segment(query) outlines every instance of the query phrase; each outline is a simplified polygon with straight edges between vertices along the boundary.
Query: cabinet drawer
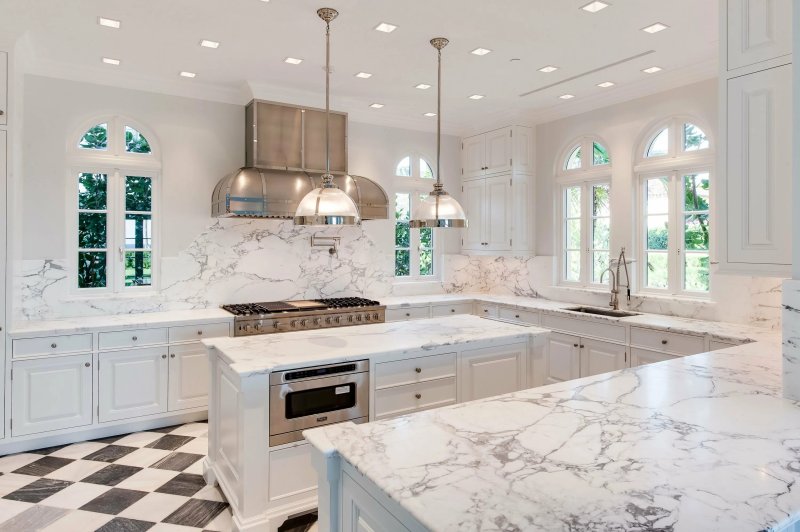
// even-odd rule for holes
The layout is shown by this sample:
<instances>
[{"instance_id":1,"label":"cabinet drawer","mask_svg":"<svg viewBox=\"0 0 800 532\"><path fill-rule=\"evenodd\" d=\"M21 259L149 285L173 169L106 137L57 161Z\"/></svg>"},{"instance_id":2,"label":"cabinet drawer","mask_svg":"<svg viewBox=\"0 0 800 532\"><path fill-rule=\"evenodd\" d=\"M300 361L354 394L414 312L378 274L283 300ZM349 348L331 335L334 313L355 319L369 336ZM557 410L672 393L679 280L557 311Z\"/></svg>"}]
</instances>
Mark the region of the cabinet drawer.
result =
<instances>
[{"instance_id":1,"label":"cabinet drawer","mask_svg":"<svg viewBox=\"0 0 800 532\"><path fill-rule=\"evenodd\" d=\"M454 303L456 304L444 305L433 305L431 311L432 317L437 317L462 314L472 314L473 308L473 303Z\"/></svg>"},{"instance_id":2,"label":"cabinet drawer","mask_svg":"<svg viewBox=\"0 0 800 532\"><path fill-rule=\"evenodd\" d=\"M229 323L214 323L210 324L169 327L169 343L192 341L197 341L206 338L225 337L230 336L230 327Z\"/></svg>"},{"instance_id":3,"label":"cabinet drawer","mask_svg":"<svg viewBox=\"0 0 800 532\"><path fill-rule=\"evenodd\" d=\"M726 342L714 340L710 340L710 346L709 351L714 351L728 348L735 347L742 344L742 342Z\"/></svg>"},{"instance_id":4,"label":"cabinet drawer","mask_svg":"<svg viewBox=\"0 0 800 532\"><path fill-rule=\"evenodd\" d=\"M168 341L168 332L167 328L153 328L149 329L134 329L123 331L99 333L99 349L126 348L153 345L166 344Z\"/></svg>"},{"instance_id":5,"label":"cabinet drawer","mask_svg":"<svg viewBox=\"0 0 800 532\"><path fill-rule=\"evenodd\" d=\"M626 342L625 326L606 322L580 319L548 314L543 314L541 320L543 326L554 330L561 331L582 336L592 337L622 343Z\"/></svg>"},{"instance_id":6,"label":"cabinet drawer","mask_svg":"<svg viewBox=\"0 0 800 532\"><path fill-rule=\"evenodd\" d=\"M477 303L476 306L476 315L482 317L491 317L495 318L498 317L498 306L493 304Z\"/></svg>"},{"instance_id":7,"label":"cabinet drawer","mask_svg":"<svg viewBox=\"0 0 800 532\"><path fill-rule=\"evenodd\" d=\"M499 307L499 318L510 321L538 325L540 321L539 314L538 312L522 310L518 310L507 307Z\"/></svg>"},{"instance_id":8,"label":"cabinet drawer","mask_svg":"<svg viewBox=\"0 0 800 532\"><path fill-rule=\"evenodd\" d=\"M457 399L457 389L455 376L442 379L376 390L375 395L375 413L376 419L380 419L402 415L426 409L439 407L455 403Z\"/></svg>"},{"instance_id":9,"label":"cabinet drawer","mask_svg":"<svg viewBox=\"0 0 800 532\"><path fill-rule=\"evenodd\" d=\"M641 366L653 363L676 359L681 357L675 355L636 348L631 348L631 367Z\"/></svg>"},{"instance_id":10,"label":"cabinet drawer","mask_svg":"<svg viewBox=\"0 0 800 532\"><path fill-rule=\"evenodd\" d=\"M636 346L671 353L686 355L701 353L705 351L705 339L702 337L669 332L665 332L635 327L631 327L631 346Z\"/></svg>"},{"instance_id":11,"label":"cabinet drawer","mask_svg":"<svg viewBox=\"0 0 800 532\"><path fill-rule=\"evenodd\" d=\"M12 355L14 358L49 354L56 354L82 352L92 352L93 342L92 334L78 334L25 339L17 339L12 341Z\"/></svg>"},{"instance_id":12,"label":"cabinet drawer","mask_svg":"<svg viewBox=\"0 0 800 532\"><path fill-rule=\"evenodd\" d=\"M428 306L420 306L416 307L405 307L386 310L386 321L390 322L395 321L402 321L416 319L424 319L430 317L430 310Z\"/></svg>"},{"instance_id":13,"label":"cabinet drawer","mask_svg":"<svg viewBox=\"0 0 800 532\"><path fill-rule=\"evenodd\" d=\"M389 387L409 384L447 377L456 377L456 353L447 353L446 354L380 363L375 365L375 382L376 390Z\"/></svg>"}]
</instances>

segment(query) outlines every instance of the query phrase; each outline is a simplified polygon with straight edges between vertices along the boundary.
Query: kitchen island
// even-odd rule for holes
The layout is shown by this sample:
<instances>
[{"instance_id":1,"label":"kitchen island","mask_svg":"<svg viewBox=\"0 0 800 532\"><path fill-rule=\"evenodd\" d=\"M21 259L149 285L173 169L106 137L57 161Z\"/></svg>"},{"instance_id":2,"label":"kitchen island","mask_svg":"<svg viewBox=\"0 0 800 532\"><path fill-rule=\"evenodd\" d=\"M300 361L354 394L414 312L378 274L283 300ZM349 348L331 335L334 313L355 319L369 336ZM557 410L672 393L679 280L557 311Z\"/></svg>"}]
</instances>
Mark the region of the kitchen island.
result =
<instances>
[{"instance_id":1,"label":"kitchen island","mask_svg":"<svg viewBox=\"0 0 800 532\"><path fill-rule=\"evenodd\" d=\"M540 363L549 331L534 326L508 323L467 315L235 338L217 338L204 340L209 352L211 379L209 406L209 448L204 470L207 482L219 484L232 508L234 528L238 530L274 531L289 517L317 508L317 477L312 465L310 445L299 436L299 442L285 439L286 433L275 434L276 418L288 417L285 391L276 393L275 377L288 370L315 371L321 366L336 364L369 368L369 377L352 385L361 388L367 386L368 407L362 421L393 418L398 415L495 395L531 387L530 369ZM322 424L329 421L327 411L317 419Z\"/></svg>"},{"instance_id":2,"label":"kitchen island","mask_svg":"<svg viewBox=\"0 0 800 532\"><path fill-rule=\"evenodd\" d=\"M762 342L609 373L364 425L343 424L306 431L320 479L320 530L443 531L557 530L629 530L724 531L792 530L800 515L800 492L795 488L800 476L800 406L782 398L780 343Z\"/></svg>"}]
</instances>

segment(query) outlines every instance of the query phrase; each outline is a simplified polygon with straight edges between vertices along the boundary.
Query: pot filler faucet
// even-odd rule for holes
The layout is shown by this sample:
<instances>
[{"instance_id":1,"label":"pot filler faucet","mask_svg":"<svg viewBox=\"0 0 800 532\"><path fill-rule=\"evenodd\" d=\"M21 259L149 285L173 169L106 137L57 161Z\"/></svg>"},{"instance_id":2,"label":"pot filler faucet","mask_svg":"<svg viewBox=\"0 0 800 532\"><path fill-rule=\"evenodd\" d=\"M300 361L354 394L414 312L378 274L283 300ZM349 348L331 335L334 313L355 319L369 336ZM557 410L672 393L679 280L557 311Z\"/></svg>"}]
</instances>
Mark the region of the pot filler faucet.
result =
<instances>
[{"instance_id":1,"label":"pot filler faucet","mask_svg":"<svg viewBox=\"0 0 800 532\"><path fill-rule=\"evenodd\" d=\"M610 267L606 268L601 274L600 281L602 283L607 272L611 275L611 300L609 306L615 310L619 310L619 292L620 286L626 286L626 296L628 304L631 298L629 275L627 267L627 261L625 255L625 247L622 247L618 258L616 262L616 272ZM624 267L626 285L621 285L619 284L620 279L621 267Z\"/></svg>"}]
</instances>

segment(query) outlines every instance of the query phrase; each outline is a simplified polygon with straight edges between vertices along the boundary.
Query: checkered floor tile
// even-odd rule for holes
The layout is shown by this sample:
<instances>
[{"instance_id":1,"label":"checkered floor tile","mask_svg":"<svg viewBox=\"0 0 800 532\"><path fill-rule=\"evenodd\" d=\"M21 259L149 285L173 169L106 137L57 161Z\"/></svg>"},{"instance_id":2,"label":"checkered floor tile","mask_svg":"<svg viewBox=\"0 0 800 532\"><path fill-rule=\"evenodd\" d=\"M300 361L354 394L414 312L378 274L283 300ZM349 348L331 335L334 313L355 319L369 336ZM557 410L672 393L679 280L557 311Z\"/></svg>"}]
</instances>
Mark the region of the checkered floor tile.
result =
<instances>
[{"instance_id":1,"label":"checkered floor tile","mask_svg":"<svg viewBox=\"0 0 800 532\"><path fill-rule=\"evenodd\" d=\"M207 448L208 425L204 423L186 424L0 457L0 532L38 530L49 532L114 531L229 531L231 527L231 511L222 494L216 486L207 486L202 476L202 460ZM301 522L287 522L280 530L298 532L314 529L312 518Z\"/></svg>"}]
</instances>

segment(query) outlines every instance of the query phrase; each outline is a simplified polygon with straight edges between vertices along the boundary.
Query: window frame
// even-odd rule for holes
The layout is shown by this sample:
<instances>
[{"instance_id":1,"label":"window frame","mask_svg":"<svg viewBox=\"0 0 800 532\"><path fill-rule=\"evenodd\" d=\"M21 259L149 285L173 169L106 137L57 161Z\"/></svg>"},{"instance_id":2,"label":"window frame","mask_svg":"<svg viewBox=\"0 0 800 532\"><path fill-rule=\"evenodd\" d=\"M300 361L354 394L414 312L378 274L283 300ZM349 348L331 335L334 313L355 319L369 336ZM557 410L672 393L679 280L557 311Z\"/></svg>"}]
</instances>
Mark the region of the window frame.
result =
<instances>
[{"instance_id":1,"label":"window frame","mask_svg":"<svg viewBox=\"0 0 800 532\"><path fill-rule=\"evenodd\" d=\"M681 166L694 164L701 165L706 165L708 161L713 159L715 145L708 125L694 117L687 115L678 115L655 122L645 129L645 133L638 144L635 160L635 171L638 173L652 169L659 170L663 164L673 164L673 161L678 160ZM703 131L709 143L709 148L694 150L684 150L684 127L685 123L691 123ZM668 137L668 149L666 154L647 157L647 152L650 145L664 128L669 128Z\"/></svg>"},{"instance_id":2,"label":"window frame","mask_svg":"<svg viewBox=\"0 0 800 532\"><path fill-rule=\"evenodd\" d=\"M610 174L613 161L610 150L607 143L601 138L595 135L585 135L572 140L560 154L557 162L556 175L565 177L577 174L592 175L603 175ZM609 162L601 164L593 164L594 158L594 146L595 142L605 148L609 158ZM567 169L567 164L571 156L579 146L581 150L581 165L579 168Z\"/></svg>"},{"instance_id":3,"label":"window frame","mask_svg":"<svg viewBox=\"0 0 800 532\"><path fill-rule=\"evenodd\" d=\"M431 248L433 275L419 275L420 253L423 248L421 241L421 228L410 228L409 255L409 266L410 276L396 276L396 254L397 248L395 241L392 246L392 260L394 281L400 283L423 282L435 281L441 279L441 261L439 257L437 235L435 229L431 229L432 244ZM396 205L397 195L408 194L410 207L409 216L413 216L413 212L421 199L420 195L428 195L431 191L418 188L398 188L394 191L393 212L396 212ZM395 228L398 222L393 219L392 230L392 238L395 239Z\"/></svg>"}]
</instances>

